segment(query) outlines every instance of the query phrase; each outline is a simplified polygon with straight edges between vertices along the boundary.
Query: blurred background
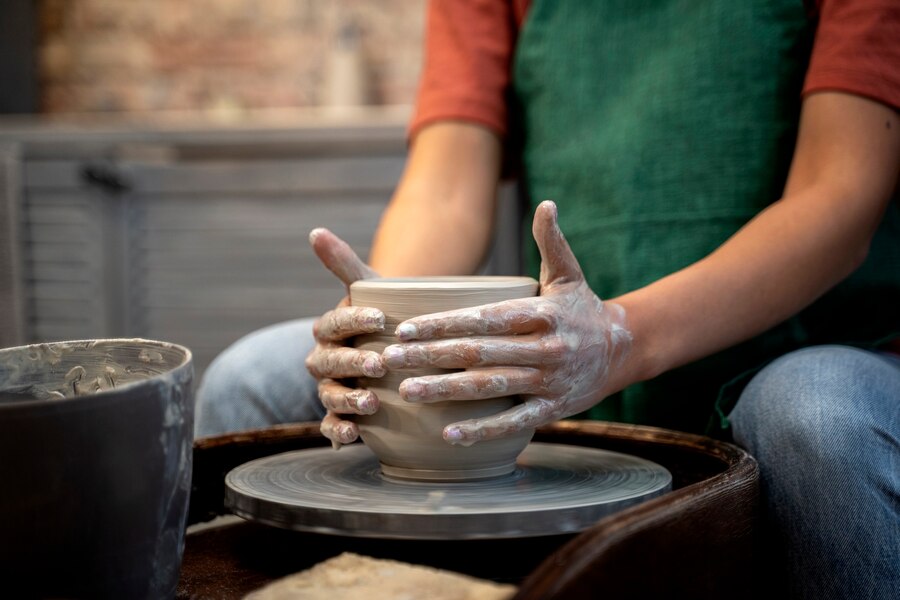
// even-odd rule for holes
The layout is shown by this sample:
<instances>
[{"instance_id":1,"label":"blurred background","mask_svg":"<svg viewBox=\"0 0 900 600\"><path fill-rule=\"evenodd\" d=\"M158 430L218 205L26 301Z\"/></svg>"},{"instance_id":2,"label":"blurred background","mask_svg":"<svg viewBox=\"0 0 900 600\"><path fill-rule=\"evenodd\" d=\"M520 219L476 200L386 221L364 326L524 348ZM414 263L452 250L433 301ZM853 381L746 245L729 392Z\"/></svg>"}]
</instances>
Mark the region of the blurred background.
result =
<instances>
[{"instance_id":1,"label":"blurred background","mask_svg":"<svg viewBox=\"0 0 900 600\"><path fill-rule=\"evenodd\" d=\"M136 113L179 110L205 111L225 116L256 109L317 106L347 102L380 105L408 105L413 101L421 59L425 1L421 0L3 0L4 76L20 78L2 85L4 111L55 113L110 111ZM347 73L358 66L360 82L352 81Z\"/></svg>"},{"instance_id":2,"label":"blurred background","mask_svg":"<svg viewBox=\"0 0 900 600\"><path fill-rule=\"evenodd\" d=\"M281 320L321 314L342 297L342 287L318 262L308 247L307 234L314 226L329 226L365 257L381 213L400 177L407 152L406 128L418 84L424 36L425 0L3 0L0 4L0 348L30 342L113 337L142 337L184 344L193 350L199 376L218 352L246 333ZM484 272L518 273L517 220L500 215L505 226ZM503 188L499 205L502 212L516 211L515 191Z\"/></svg>"}]
</instances>

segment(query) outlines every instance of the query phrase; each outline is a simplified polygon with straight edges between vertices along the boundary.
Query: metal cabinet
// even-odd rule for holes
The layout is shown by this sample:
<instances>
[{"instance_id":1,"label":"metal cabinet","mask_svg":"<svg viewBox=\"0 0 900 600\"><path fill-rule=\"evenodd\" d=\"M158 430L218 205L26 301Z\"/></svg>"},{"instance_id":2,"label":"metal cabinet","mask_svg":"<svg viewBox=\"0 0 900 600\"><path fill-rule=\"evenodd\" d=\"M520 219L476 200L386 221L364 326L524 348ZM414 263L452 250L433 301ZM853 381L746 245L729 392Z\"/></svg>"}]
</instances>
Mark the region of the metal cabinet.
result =
<instances>
[{"instance_id":1,"label":"metal cabinet","mask_svg":"<svg viewBox=\"0 0 900 600\"><path fill-rule=\"evenodd\" d=\"M406 156L405 117L378 115L353 121L322 122L316 119L271 126L140 127L105 124L0 126L0 347L35 341L113 337L142 337L184 344L193 351L198 375L225 346L255 329L283 320L317 315L332 307L344 292L341 285L317 260L307 242L308 231L317 226L329 227L366 257L379 217L401 175ZM517 273L519 267L517 203L513 187L501 191L500 234L485 273Z\"/></svg>"}]
</instances>

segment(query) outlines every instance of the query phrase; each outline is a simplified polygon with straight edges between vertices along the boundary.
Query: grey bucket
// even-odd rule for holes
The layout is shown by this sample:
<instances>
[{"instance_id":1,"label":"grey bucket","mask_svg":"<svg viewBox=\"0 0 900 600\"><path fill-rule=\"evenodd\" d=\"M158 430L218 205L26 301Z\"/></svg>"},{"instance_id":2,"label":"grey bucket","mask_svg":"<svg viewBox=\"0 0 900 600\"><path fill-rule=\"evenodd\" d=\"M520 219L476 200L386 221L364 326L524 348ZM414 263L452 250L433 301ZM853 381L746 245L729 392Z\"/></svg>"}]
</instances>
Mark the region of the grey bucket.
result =
<instances>
[{"instance_id":1,"label":"grey bucket","mask_svg":"<svg viewBox=\"0 0 900 600\"><path fill-rule=\"evenodd\" d=\"M183 552L185 524L191 484L193 419L193 362L189 349L175 344L141 339L102 339L38 344L0 350L0 575L7 591L15 590L16 597L57 598L167 598L175 595Z\"/></svg>"}]
</instances>

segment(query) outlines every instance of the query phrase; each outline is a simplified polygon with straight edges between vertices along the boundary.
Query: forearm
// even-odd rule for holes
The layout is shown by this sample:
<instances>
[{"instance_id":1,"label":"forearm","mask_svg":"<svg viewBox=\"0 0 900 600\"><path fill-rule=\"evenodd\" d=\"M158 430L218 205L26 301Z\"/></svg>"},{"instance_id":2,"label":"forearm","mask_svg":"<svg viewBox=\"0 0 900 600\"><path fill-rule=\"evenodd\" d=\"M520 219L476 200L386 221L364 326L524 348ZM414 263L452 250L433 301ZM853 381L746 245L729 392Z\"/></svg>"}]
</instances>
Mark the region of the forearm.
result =
<instances>
[{"instance_id":1,"label":"forearm","mask_svg":"<svg viewBox=\"0 0 900 600\"><path fill-rule=\"evenodd\" d=\"M611 382L611 392L698 359L755 336L802 310L847 276L864 260L870 241L895 188L900 150L896 113L885 107L863 106L862 112L847 111L844 102L867 102L860 99L839 98L832 108L827 104L835 99L817 99L812 113L806 116L806 133L802 133L784 198L758 215L711 255L679 272L613 300L624 307L634 340L633 353ZM833 132L817 138L833 122L829 108L865 117L851 130L864 133L835 141Z\"/></svg>"},{"instance_id":2,"label":"forearm","mask_svg":"<svg viewBox=\"0 0 900 600\"><path fill-rule=\"evenodd\" d=\"M636 351L628 380L642 380L706 356L759 334L801 310L852 272L865 256L873 220L859 215L854 227L834 222L834 212L829 215L811 209L814 202L803 202L826 191L810 188L797 197L785 199L761 214L712 255L675 274L614 300L625 308Z\"/></svg>"},{"instance_id":3,"label":"forearm","mask_svg":"<svg viewBox=\"0 0 900 600\"><path fill-rule=\"evenodd\" d=\"M386 276L471 274L477 270L489 248L493 229L493 216L500 165L501 142L494 133L480 126L455 122L430 125L419 133L413 145L405 172L377 230L369 262L376 271Z\"/></svg>"}]
</instances>

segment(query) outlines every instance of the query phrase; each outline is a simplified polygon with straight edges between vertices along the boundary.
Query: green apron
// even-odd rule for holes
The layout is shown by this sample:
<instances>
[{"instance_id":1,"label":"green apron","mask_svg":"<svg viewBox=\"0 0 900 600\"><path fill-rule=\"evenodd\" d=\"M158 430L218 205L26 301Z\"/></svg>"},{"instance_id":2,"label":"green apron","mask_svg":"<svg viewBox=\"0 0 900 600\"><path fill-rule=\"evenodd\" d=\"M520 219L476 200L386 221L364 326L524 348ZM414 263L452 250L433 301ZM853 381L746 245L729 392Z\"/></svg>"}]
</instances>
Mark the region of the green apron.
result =
<instances>
[{"instance_id":1,"label":"green apron","mask_svg":"<svg viewBox=\"0 0 900 600\"><path fill-rule=\"evenodd\" d=\"M800 0L610 0L596 1L534 0L520 35L512 70L517 128L520 133L525 187L533 208L544 198L558 202L560 225L580 262L591 288L602 298L611 298L651 283L708 255L767 205L781 197L794 147L802 89L814 28ZM798 316L748 342L625 390L578 417L648 424L727 437L727 414L749 376L777 356L807 345L836 342L870 345L900 332L900 206L894 201L877 235L868 260L855 274ZM529 272L538 275L540 258L532 242L526 253Z\"/></svg>"}]
</instances>

